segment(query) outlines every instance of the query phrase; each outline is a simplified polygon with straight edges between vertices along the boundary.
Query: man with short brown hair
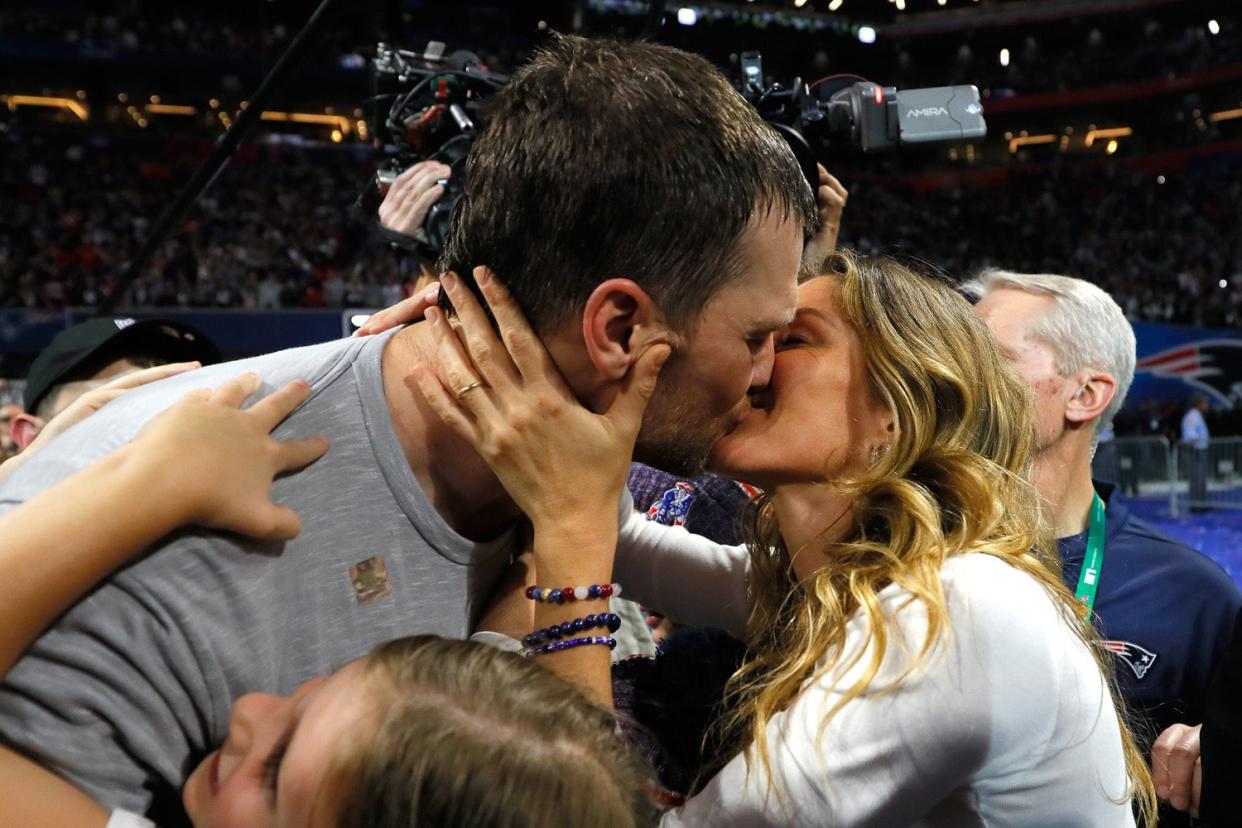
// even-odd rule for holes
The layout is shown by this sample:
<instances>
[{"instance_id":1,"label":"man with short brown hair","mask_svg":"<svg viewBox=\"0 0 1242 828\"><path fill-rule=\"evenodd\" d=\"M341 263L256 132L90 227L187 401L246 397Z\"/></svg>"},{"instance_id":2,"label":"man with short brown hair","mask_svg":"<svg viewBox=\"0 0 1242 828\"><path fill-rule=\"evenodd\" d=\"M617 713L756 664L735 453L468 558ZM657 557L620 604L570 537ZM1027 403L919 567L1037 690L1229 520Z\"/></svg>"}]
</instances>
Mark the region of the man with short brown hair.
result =
<instances>
[{"instance_id":1,"label":"man with short brown hair","mask_svg":"<svg viewBox=\"0 0 1242 828\"><path fill-rule=\"evenodd\" d=\"M501 277L584 402L598 409L608 396L576 381L583 363L572 355L585 342L601 368L615 378L634 352L631 345L610 352L591 337L608 326L638 332L633 347L662 338L675 344L647 413L635 458L687 477L700 473L711 445L748 407L747 388L766 386L772 363L772 332L792 320L796 288L786 269L816 224L814 196L787 144L705 58L661 45L557 36L509 81L468 161L465 192L441 262L442 270L456 272L470 285L473 266L487 265ZM600 327L594 330L579 317L584 309Z\"/></svg>"}]
</instances>

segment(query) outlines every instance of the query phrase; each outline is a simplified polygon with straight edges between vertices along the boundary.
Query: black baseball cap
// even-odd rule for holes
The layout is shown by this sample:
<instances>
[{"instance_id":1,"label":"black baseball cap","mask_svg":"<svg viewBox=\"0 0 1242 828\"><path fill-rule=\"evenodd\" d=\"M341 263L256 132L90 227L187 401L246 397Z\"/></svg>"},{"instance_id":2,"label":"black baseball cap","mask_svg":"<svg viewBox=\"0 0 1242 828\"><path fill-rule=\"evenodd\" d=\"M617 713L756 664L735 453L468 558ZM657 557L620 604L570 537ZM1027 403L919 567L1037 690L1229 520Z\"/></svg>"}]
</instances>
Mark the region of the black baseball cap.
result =
<instances>
[{"instance_id":1,"label":"black baseball cap","mask_svg":"<svg viewBox=\"0 0 1242 828\"><path fill-rule=\"evenodd\" d=\"M113 360L125 358L127 354L163 357L168 363L198 361L205 365L221 361L220 350L206 335L186 324L163 319L148 319L110 318L94 319L72 326L59 333L35 359L28 372L24 394L24 404L26 412L33 412L49 391L57 385L76 379L75 374L95 357L106 352Z\"/></svg>"}]
</instances>

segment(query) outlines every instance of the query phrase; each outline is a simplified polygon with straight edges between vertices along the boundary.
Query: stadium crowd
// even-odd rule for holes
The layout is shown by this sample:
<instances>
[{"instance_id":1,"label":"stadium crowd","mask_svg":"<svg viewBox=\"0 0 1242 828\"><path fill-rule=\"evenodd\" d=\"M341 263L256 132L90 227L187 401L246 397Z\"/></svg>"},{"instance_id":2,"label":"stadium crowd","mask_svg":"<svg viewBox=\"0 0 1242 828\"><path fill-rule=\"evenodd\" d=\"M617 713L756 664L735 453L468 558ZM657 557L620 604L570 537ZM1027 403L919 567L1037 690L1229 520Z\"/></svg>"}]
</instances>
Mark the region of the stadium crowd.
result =
<instances>
[{"instance_id":1,"label":"stadium crowd","mask_svg":"<svg viewBox=\"0 0 1242 828\"><path fill-rule=\"evenodd\" d=\"M1242 180L1235 163L1227 160L1158 177L1119 165L1056 164L1010 175L1001 185L949 187L913 194L900 180L845 179L857 207L846 218L841 237L860 251L918 257L961 279L997 263L1034 272L1068 270L1107 289L1133 320L1231 327L1242 325L1242 232L1234 218L1234 205L1242 202ZM167 243L121 305L140 307L206 307L254 309L387 306L408 293L418 271L409 254L374 241L371 217L352 207L372 174L366 152L344 148L312 150L259 144L238 156L200 203L183 229ZM0 230L0 279L11 304L30 307L94 306L149 227L206 151L202 143L124 139L125 143L33 134L28 141L11 138L4 151L11 162L0 169L0 193L8 216Z\"/></svg>"},{"instance_id":2,"label":"stadium crowd","mask_svg":"<svg viewBox=\"0 0 1242 828\"><path fill-rule=\"evenodd\" d=\"M1233 206L1242 200L1242 180L1236 174L1237 162L1222 162L1199 171L1157 176L1118 165L1050 165L1011 175L994 186L972 188L959 186L916 192L894 180L851 183L852 210L841 231L846 243L861 250L918 257L959 279L987 266L1014 266L1029 272L1067 271L1104 287L1133 320L1229 327L1242 326L1242 229L1235 220Z\"/></svg>"},{"instance_id":3,"label":"stadium crowd","mask_svg":"<svg viewBox=\"0 0 1242 828\"><path fill-rule=\"evenodd\" d=\"M182 229L163 246L122 304L129 306L267 309L387 305L401 298L411 266L386 247L367 244L369 220L351 207L373 172L369 163L347 150L311 152L290 147L254 146L241 151L198 205ZM8 217L0 231L0 274L12 303L28 307L92 306L108 293L121 265L136 252L148 228L199 163L208 146L193 142L12 140L4 150L10 162L0 170L0 186Z\"/></svg>"},{"instance_id":4,"label":"stadium crowd","mask_svg":"<svg viewBox=\"0 0 1242 828\"><path fill-rule=\"evenodd\" d=\"M939 39L929 43L898 41L888 46L883 63L892 68L876 77L905 86L971 83L995 95L1055 92L1179 77L1242 60L1242 31L1227 21L1216 35L1208 29L1206 17L1189 22L1165 22L1139 15L1105 22L1088 18L1060 21L1014 39L980 33L967 38L954 50ZM1009 57L1004 66L999 59L1000 48L1008 49Z\"/></svg>"},{"instance_id":5,"label":"stadium crowd","mask_svg":"<svg viewBox=\"0 0 1242 828\"><path fill-rule=\"evenodd\" d=\"M186 54L207 57L251 60L263 56L274 58L286 48L297 27L269 15L266 8L236 4L226 8L197 9L173 8L157 3L127 3L64 5L0 9L0 41L29 44L55 44L81 50L83 54L113 53L121 51L159 55ZM347 44L357 43L357 38L346 25L324 34L324 51L336 59L355 53ZM355 68L362 65L360 60L347 64Z\"/></svg>"},{"instance_id":6,"label":"stadium crowd","mask_svg":"<svg viewBox=\"0 0 1242 828\"><path fill-rule=\"evenodd\" d=\"M741 35L754 47L764 46L776 67L792 75L807 72L863 71L875 80L907 86L973 83L995 95L1047 92L1181 76L1242 60L1242 31L1229 16L1222 17L1215 32L1209 31L1207 15L1158 8L1123 18L1076 17L1035 26L1014 42L984 32L963 32L961 38L882 38L877 49L846 41L834 43L830 53L822 47L818 35L801 29L765 24L716 23L706 16L700 26L720 26L728 43ZM36 43L55 43L92 52L120 50L151 54L183 54L239 59L279 55L295 31L287 22L271 16L266 8L234 4L224 9L164 7L161 3L99 3L83 10L72 3L48 8L0 9L0 39ZM471 45L495 69L508 72L528 57L530 45L515 36L475 25L470 33ZM319 51L346 68L358 69L369 54L357 45L363 41L346 25L333 28ZM625 5L626 15L605 1L590 8L601 22L636 27L635 4ZM781 10L748 9L752 16L775 18ZM1001 66L996 56L1002 46L1010 52L1008 64ZM469 26L469 18L461 17L458 26ZM728 53L713 55L723 61Z\"/></svg>"}]
</instances>

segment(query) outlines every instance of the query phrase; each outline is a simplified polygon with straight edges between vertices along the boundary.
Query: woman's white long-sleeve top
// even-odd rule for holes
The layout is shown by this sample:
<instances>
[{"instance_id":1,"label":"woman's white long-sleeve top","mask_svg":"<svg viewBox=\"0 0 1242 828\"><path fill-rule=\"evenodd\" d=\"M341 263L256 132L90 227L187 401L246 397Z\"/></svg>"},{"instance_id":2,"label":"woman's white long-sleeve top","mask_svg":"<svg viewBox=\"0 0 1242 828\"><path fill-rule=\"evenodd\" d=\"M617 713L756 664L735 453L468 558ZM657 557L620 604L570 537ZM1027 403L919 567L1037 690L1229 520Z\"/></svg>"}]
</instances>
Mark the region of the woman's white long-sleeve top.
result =
<instances>
[{"instance_id":1,"label":"woman's white long-sleeve top","mask_svg":"<svg viewBox=\"0 0 1242 828\"><path fill-rule=\"evenodd\" d=\"M895 583L880 593L890 632L888 651L870 692L851 701L823 727L824 715L868 662L868 652L851 671L810 681L790 707L772 718L767 729L771 774L750 753L735 757L698 795L665 817L662 826L896 826L1126 828L1133 825L1120 733L1112 701L1093 657L1072 630L1070 620L1035 579L993 556L971 553L948 560L940 572L948 604L950 632L915 672L888 691L922 646L928 623L924 606ZM686 623L717 626L739 634L746 619L747 555L742 547L723 547L679 529L655 525L638 516L624 517L615 575L629 596ZM858 615L848 625L846 651L854 653L864 640L865 620Z\"/></svg>"}]
</instances>

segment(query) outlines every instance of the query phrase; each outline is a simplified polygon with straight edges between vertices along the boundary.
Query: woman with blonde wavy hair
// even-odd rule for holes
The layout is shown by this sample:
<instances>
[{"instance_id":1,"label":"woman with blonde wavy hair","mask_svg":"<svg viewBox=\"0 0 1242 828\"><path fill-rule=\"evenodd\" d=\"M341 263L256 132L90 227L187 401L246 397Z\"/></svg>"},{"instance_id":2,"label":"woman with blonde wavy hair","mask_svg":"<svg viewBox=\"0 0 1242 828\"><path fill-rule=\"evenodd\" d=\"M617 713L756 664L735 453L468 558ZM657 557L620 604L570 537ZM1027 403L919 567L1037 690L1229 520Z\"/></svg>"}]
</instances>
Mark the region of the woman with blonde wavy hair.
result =
<instances>
[{"instance_id":1,"label":"woman with blonde wavy hair","mask_svg":"<svg viewBox=\"0 0 1242 828\"><path fill-rule=\"evenodd\" d=\"M801 286L796 320L777 339L771 386L752 394L752 411L712 451L712 469L763 488L749 511L747 547L720 547L676 529L649 524L620 534L627 542L616 551L615 493L622 489L643 406L669 348L657 345L613 409L598 415L579 406L495 276L475 271L501 334L497 339L477 302L453 279L444 283L458 314L459 336L433 311L446 378L420 368L412 377L433 408L480 451L533 523L535 570L541 587L588 584L611 573L630 596L683 622L711 622L744 635L749 656L728 684L733 712L721 725L734 752L697 793L663 819L666 825L1001 826L1127 826L1152 820L1154 797L1148 770L1135 747L1077 604L1057 577L1056 553L1028 477L1033 447L1033 421L1027 388L1001 357L987 330L952 287L887 260L837 254ZM583 646L541 656L547 667L607 696L607 649ZM592 601L534 601L539 627L591 612ZM454 396L445 385L473 380L471 393Z\"/></svg>"}]
</instances>

